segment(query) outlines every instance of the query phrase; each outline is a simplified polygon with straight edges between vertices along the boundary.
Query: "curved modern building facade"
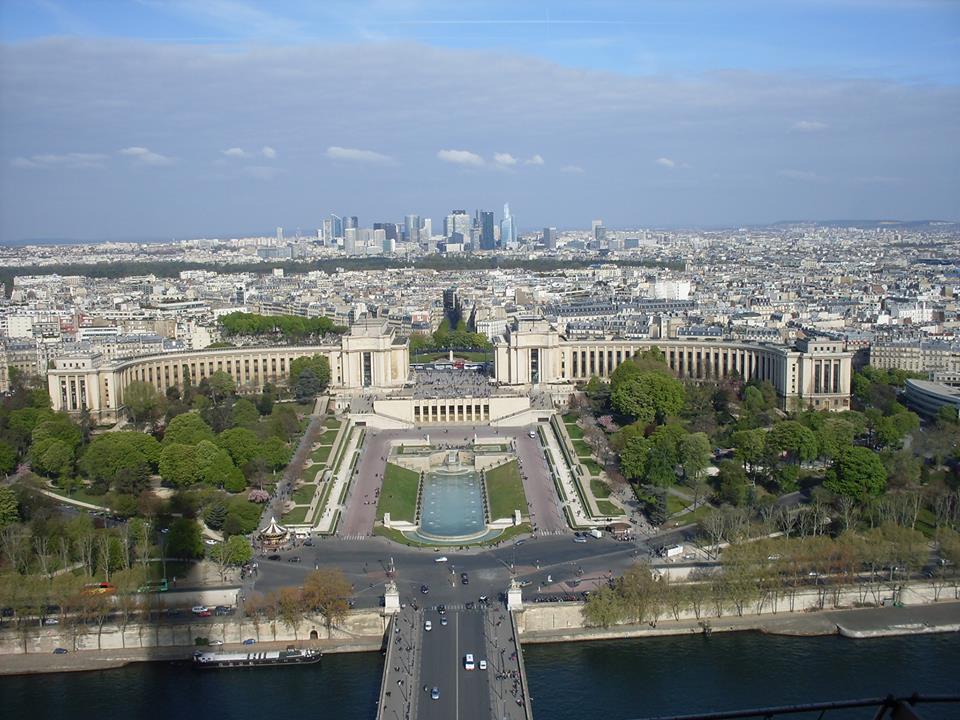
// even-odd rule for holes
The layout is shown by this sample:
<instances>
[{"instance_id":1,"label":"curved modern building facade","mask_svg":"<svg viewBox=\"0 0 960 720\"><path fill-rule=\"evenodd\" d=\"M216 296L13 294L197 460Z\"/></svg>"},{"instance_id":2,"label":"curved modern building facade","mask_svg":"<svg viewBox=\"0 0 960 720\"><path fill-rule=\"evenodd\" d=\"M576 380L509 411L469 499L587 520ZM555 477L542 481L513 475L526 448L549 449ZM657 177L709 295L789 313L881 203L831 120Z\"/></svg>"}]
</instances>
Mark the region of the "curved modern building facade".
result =
<instances>
[{"instance_id":1,"label":"curved modern building facade","mask_svg":"<svg viewBox=\"0 0 960 720\"><path fill-rule=\"evenodd\" d=\"M623 362L639 352L655 347L663 353L670 368L678 377L705 380L717 380L736 376L745 381L764 380L771 382L777 391L782 409L805 406L826 410L850 409L851 361L853 353L844 350L840 342L817 340L800 341L795 346L721 339L670 339L567 338L546 322L520 320L496 341L496 379L501 385L538 386L585 382L594 376L605 379Z\"/></svg>"},{"instance_id":2,"label":"curved modern building facade","mask_svg":"<svg viewBox=\"0 0 960 720\"><path fill-rule=\"evenodd\" d=\"M405 339L398 339L386 324L369 323L355 325L335 343L313 346L257 346L169 353L105 362L97 352L65 356L57 360L56 367L48 372L48 388L55 410L77 413L86 408L97 423L112 423L119 419L125 389L133 382L147 382L164 394L169 387L182 388L187 379L196 384L220 370L230 375L241 389L250 392L259 392L265 384L287 382L291 362L297 358L319 354L326 356L331 368L331 388L340 391L362 391L366 388L384 390L402 386L407 380L409 365L409 342Z\"/></svg>"}]
</instances>

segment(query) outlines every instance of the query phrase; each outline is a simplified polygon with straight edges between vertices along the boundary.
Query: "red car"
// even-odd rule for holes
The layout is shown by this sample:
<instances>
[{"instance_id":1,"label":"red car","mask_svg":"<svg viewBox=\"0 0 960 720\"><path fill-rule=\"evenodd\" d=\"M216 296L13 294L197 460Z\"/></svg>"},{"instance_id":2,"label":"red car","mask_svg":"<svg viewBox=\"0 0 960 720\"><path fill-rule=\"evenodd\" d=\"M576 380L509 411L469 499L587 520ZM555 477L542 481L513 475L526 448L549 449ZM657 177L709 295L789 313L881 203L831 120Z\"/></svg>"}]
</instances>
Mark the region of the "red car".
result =
<instances>
[{"instance_id":1,"label":"red car","mask_svg":"<svg viewBox=\"0 0 960 720\"><path fill-rule=\"evenodd\" d=\"M208 610L205 610L196 614L200 617L209 617L213 614Z\"/></svg>"}]
</instances>

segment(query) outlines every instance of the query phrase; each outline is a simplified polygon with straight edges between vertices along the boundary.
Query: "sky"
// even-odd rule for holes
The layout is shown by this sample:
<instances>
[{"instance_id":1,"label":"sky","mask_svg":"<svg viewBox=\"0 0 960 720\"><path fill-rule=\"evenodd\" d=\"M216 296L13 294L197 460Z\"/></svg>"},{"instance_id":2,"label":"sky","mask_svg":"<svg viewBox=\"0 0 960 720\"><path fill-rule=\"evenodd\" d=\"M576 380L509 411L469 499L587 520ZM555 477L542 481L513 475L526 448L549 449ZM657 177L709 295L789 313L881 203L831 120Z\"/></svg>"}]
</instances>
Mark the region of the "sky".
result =
<instances>
[{"instance_id":1,"label":"sky","mask_svg":"<svg viewBox=\"0 0 960 720\"><path fill-rule=\"evenodd\" d=\"M522 229L588 227L598 217L609 227L720 227L794 220L879 219L960 219L960 1L943 0L673 0L571 2L563 0L392 0L250 2L246 0L1 0L0 5L0 243L45 238L106 240L235 236L239 234L314 231L330 213L359 216L361 224L400 222L407 212L433 218L436 229L451 209L494 209L508 202Z\"/></svg>"}]
</instances>

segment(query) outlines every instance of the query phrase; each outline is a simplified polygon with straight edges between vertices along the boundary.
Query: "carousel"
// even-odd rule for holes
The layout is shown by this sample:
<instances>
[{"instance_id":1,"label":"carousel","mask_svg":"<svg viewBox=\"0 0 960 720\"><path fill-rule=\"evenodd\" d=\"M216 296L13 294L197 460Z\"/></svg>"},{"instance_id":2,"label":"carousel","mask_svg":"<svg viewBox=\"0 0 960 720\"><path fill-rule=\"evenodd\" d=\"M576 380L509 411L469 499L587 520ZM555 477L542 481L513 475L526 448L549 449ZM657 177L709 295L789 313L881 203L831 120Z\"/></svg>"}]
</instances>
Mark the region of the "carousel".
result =
<instances>
[{"instance_id":1,"label":"carousel","mask_svg":"<svg viewBox=\"0 0 960 720\"><path fill-rule=\"evenodd\" d=\"M278 549L284 547L290 539L290 533L286 528L278 524L275 517L271 517L269 525L259 533L258 538L261 548L265 551Z\"/></svg>"}]
</instances>

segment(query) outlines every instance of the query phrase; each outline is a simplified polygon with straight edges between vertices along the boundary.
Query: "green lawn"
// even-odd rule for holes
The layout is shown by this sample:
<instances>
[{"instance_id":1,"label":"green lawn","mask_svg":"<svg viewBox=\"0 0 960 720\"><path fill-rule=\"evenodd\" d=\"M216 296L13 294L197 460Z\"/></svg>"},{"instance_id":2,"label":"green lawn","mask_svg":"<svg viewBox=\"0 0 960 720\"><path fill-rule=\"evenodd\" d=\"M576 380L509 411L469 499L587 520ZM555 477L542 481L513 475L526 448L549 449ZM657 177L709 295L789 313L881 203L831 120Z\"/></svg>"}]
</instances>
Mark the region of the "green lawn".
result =
<instances>
[{"instance_id":1,"label":"green lawn","mask_svg":"<svg viewBox=\"0 0 960 720\"><path fill-rule=\"evenodd\" d=\"M320 477L326 466L322 463L318 463L304 469L300 477L307 483L319 482L321 478Z\"/></svg>"},{"instance_id":2,"label":"green lawn","mask_svg":"<svg viewBox=\"0 0 960 720\"><path fill-rule=\"evenodd\" d=\"M329 457L332 447L330 446L321 446L312 453L311 458L315 463L325 463Z\"/></svg>"},{"instance_id":3,"label":"green lawn","mask_svg":"<svg viewBox=\"0 0 960 720\"><path fill-rule=\"evenodd\" d=\"M597 508L602 515L621 515L623 512L620 507L607 500L597 500Z\"/></svg>"},{"instance_id":4,"label":"green lawn","mask_svg":"<svg viewBox=\"0 0 960 720\"><path fill-rule=\"evenodd\" d=\"M331 429L339 429L342 423L333 416L328 416L323 423L324 426Z\"/></svg>"},{"instance_id":5,"label":"green lawn","mask_svg":"<svg viewBox=\"0 0 960 720\"><path fill-rule=\"evenodd\" d=\"M385 513L390 513L391 519L396 520L414 522L416 514L416 506L419 477L418 473L391 463L387 463L385 471L383 484L377 508L377 519L382 520Z\"/></svg>"},{"instance_id":6,"label":"green lawn","mask_svg":"<svg viewBox=\"0 0 960 720\"><path fill-rule=\"evenodd\" d=\"M305 522L307 511L309 510L308 506L296 506L289 512L283 515L282 520L283 523L292 524L302 524Z\"/></svg>"},{"instance_id":7,"label":"green lawn","mask_svg":"<svg viewBox=\"0 0 960 720\"><path fill-rule=\"evenodd\" d=\"M601 466L596 461L591 458L579 458L580 463L592 476L598 476L602 470Z\"/></svg>"},{"instance_id":8,"label":"green lawn","mask_svg":"<svg viewBox=\"0 0 960 720\"><path fill-rule=\"evenodd\" d=\"M562 419L563 423L568 424L574 424L578 421L578 416L572 413L566 413L562 415Z\"/></svg>"},{"instance_id":9,"label":"green lawn","mask_svg":"<svg viewBox=\"0 0 960 720\"><path fill-rule=\"evenodd\" d=\"M93 495L88 492L86 487L82 487L68 494L68 493L59 488L53 488L52 492L81 502L85 502L103 507L109 507L108 503L110 498L108 494L98 495Z\"/></svg>"},{"instance_id":10,"label":"green lawn","mask_svg":"<svg viewBox=\"0 0 960 720\"><path fill-rule=\"evenodd\" d=\"M687 525L701 521L708 515L714 512L716 510L708 503L703 504L694 511L680 516L673 521L683 525Z\"/></svg>"},{"instance_id":11,"label":"green lawn","mask_svg":"<svg viewBox=\"0 0 960 720\"><path fill-rule=\"evenodd\" d=\"M668 493L666 497L666 501L667 511L670 516L684 509L689 505L680 498Z\"/></svg>"},{"instance_id":12,"label":"green lawn","mask_svg":"<svg viewBox=\"0 0 960 720\"><path fill-rule=\"evenodd\" d=\"M485 476L491 520L512 517L515 510L519 509L522 513L526 513L527 507L525 496L517 462L511 461L485 472Z\"/></svg>"},{"instance_id":13,"label":"green lawn","mask_svg":"<svg viewBox=\"0 0 960 720\"><path fill-rule=\"evenodd\" d=\"M294 490L293 499L294 503L300 505L309 505L317 489L317 484L306 484Z\"/></svg>"},{"instance_id":14,"label":"green lawn","mask_svg":"<svg viewBox=\"0 0 960 720\"><path fill-rule=\"evenodd\" d=\"M338 429L329 429L322 434L317 438L317 442L328 445L332 445L338 433Z\"/></svg>"},{"instance_id":15,"label":"green lawn","mask_svg":"<svg viewBox=\"0 0 960 720\"><path fill-rule=\"evenodd\" d=\"M609 486L604 482L598 478L591 478L590 485L591 490L595 498L600 499L609 497L611 493Z\"/></svg>"},{"instance_id":16,"label":"green lawn","mask_svg":"<svg viewBox=\"0 0 960 720\"><path fill-rule=\"evenodd\" d=\"M577 455L581 457L589 457L592 455L592 451L585 441L581 439L573 439L572 443Z\"/></svg>"},{"instance_id":17,"label":"green lawn","mask_svg":"<svg viewBox=\"0 0 960 720\"><path fill-rule=\"evenodd\" d=\"M577 425L572 423L568 423L564 425L567 433L571 438L575 442L583 438L583 430Z\"/></svg>"}]
</instances>

